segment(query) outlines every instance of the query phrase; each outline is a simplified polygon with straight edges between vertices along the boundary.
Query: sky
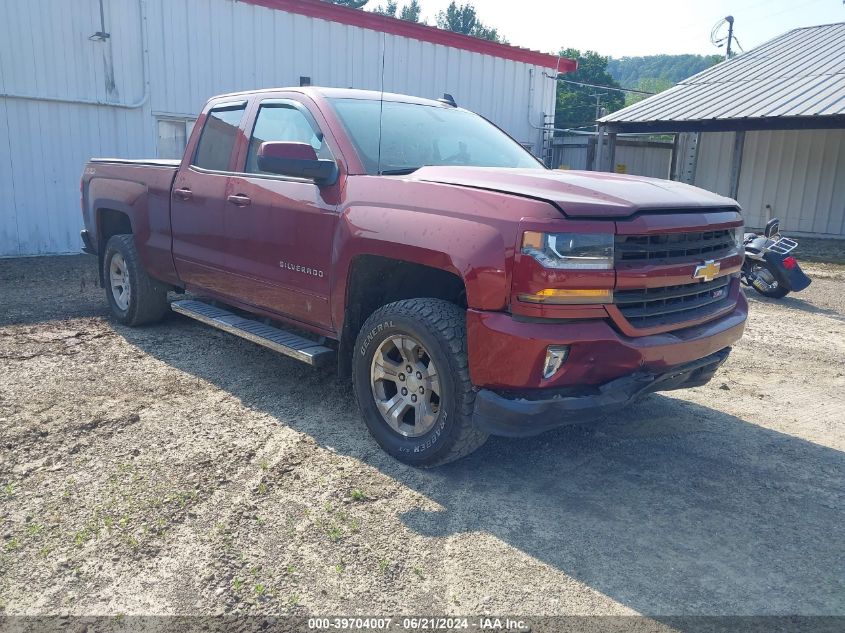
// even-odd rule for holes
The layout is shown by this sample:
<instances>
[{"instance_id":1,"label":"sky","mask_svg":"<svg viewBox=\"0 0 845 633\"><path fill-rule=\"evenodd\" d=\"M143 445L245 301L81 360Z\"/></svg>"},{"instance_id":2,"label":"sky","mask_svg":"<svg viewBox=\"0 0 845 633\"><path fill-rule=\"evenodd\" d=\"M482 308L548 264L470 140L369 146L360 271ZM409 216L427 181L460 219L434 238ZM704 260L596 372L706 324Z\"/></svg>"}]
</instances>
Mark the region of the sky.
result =
<instances>
[{"instance_id":1,"label":"sky","mask_svg":"<svg viewBox=\"0 0 845 633\"><path fill-rule=\"evenodd\" d=\"M710 42L710 31L717 22L729 14L735 18L735 34L742 48L748 50L793 28L845 21L845 0L642 0L638 2L625 0L469 0L474 5L481 20L487 25L495 28L514 45L555 53L566 47L594 51L613 57L684 53L723 54L725 50L714 47ZM448 6L450 0L419 0L428 23L435 24L437 12ZM384 4L386 0L370 0L367 9ZM398 0L400 7L410 0ZM459 5L468 0L457 0Z\"/></svg>"}]
</instances>

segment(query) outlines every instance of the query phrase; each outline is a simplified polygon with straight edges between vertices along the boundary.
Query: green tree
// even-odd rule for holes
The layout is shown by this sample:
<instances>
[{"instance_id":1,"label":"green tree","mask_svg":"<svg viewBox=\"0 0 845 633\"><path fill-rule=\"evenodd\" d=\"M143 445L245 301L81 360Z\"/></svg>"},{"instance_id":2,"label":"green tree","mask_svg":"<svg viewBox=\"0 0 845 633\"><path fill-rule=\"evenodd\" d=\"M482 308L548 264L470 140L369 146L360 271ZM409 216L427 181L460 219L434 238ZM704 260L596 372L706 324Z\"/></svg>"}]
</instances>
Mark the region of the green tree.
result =
<instances>
[{"instance_id":1,"label":"green tree","mask_svg":"<svg viewBox=\"0 0 845 633\"><path fill-rule=\"evenodd\" d=\"M369 0L323 0L335 4L355 9L361 9L366 5Z\"/></svg>"},{"instance_id":2,"label":"green tree","mask_svg":"<svg viewBox=\"0 0 845 633\"><path fill-rule=\"evenodd\" d=\"M608 72L625 87L634 87L640 80L651 78L667 80L675 84L722 61L723 57L719 55L698 55L694 54L672 55L661 54L657 55L633 57L610 58L608 64Z\"/></svg>"},{"instance_id":3,"label":"green tree","mask_svg":"<svg viewBox=\"0 0 845 633\"><path fill-rule=\"evenodd\" d=\"M419 23L421 15L421 8L417 0L413 0L399 11L398 1L394 0L388 0L386 6L379 5L372 10L374 13L400 19L407 21Z\"/></svg>"},{"instance_id":4,"label":"green tree","mask_svg":"<svg viewBox=\"0 0 845 633\"><path fill-rule=\"evenodd\" d=\"M638 90L655 94L666 90L674 86L673 82L667 79L650 77L641 79L633 87ZM640 101L648 97L650 95L635 93L626 93L625 100L625 106L631 105Z\"/></svg>"},{"instance_id":5,"label":"green tree","mask_svg":"<svg viewBox=\"0 0 845 633\"><path fill-rule=\"evenodd\" d=\"M474 6L470 3L459 5L453 0L445 11L440 11L437 16L437 26L442 29L497 42L508 43L505 39L499 35L498 30L487 26L479 20Z\"/></svg>"},{"instance_id":6,"label":"green tree","mask_svg":"<svg viewBox=\"0 0 845 633\"><path fill-rule=\"evenodd\" d=\"M398 3L394 0L388 0L386 6L379 5L372 10L372 12L378 14L396 18L398 9Z\"/></svg>"},{"instance_id":7,"label":"green tree","mask_svg":"<svg viewBox=\"0 0 845 633\"><path fill-rule=\"evenodd\" d=\"M620 88L619 84L611 77L607 70L608 58L593 51L587 51L583 54L577 49L570 48L560 51L561 56L577 59L578 67L577 72L564 74L557 83L557 98L555 120L555 127L560 128L582 127L593 124L596 119L596 111L597 99L601 111L612 112L619 109L625 105L624 93L620 91L576 85L565 81L589 83L596 85Z\"/></svg>"},{"instance_id":8,"label":"green tree","mask_svg":"<svg viewBox=\"0 0 845 633\"><path fill-rule=\"evenodd\" d=\"M403 7L400 14L400 18L407 21L419 23L421 20L421 9L418 0L412 0L409 4Z\"/></svg>"}]
</instances>

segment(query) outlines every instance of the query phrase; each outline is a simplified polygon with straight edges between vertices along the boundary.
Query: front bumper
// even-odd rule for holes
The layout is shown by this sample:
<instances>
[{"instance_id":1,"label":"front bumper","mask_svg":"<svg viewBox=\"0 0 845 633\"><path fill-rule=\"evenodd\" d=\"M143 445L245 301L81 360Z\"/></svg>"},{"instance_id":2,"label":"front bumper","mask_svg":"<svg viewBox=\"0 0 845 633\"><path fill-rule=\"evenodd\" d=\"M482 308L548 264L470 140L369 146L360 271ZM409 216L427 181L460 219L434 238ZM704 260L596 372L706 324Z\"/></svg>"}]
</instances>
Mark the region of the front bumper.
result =
<instances>
[{"instance_id":1,"label":"front bumper","mask_svg":"<svg viewBox=\"0 0 845 633\"><path fill-rule=\"evenodd\" d=\"M579 393L559 394L554 397L543 399L532 399L531 394L524 397L507 397L486 389L481 390L476 397L473 420L476 427L493 435L512 437L532 436L559 427L591 420L624 407L647 393L698 386L707 383L728 356L731 348L725 348L704 358L671 368L662 373L637 372L611 381L597 387L584 389Z\"/></svg>"},{"instance_id":2,"label":"front bumper","mask_svg":"<svg viewBox=\"0 0 845 633\"><path fill-rule=\"evenodd\" d=\"M557 320L541 319L525 320L503 312L492 312L469 309L467 313L467 344L471 382L477 387L502 392L598 386L638 372L660 375L674 367L696 361L733 345L743 335L748 307L742 292L737 292L736 303L732 311L711 321L677 330L641 336L628 336L615 327L610 319ZM542 366L549 345L570 345L569 357L559 371L548 380L542 376Z\"/></svg>"}]
</instances>

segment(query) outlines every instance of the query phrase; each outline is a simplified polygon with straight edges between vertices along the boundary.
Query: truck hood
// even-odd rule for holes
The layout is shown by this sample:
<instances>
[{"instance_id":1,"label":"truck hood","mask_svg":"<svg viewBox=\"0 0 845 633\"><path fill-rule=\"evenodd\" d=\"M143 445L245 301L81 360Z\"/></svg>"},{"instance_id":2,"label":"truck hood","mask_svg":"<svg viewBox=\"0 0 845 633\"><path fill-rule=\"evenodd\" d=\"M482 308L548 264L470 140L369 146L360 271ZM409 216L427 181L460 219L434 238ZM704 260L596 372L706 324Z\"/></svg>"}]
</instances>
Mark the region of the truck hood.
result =
<instances>
[{"instance_id":1,"label":"truck hood","mask_svg":"<svg viewBox=\"0 0 845 633\"><path fill-rule=\"evenodd\" d=\"M600 218L624 218L643 210L739 207L734 200L689 185L667 180L602 172L440 166L421 168L406 177L418 181L439 183L500 192L548 201L569 217Z\"/></svg>"}]
</instances>

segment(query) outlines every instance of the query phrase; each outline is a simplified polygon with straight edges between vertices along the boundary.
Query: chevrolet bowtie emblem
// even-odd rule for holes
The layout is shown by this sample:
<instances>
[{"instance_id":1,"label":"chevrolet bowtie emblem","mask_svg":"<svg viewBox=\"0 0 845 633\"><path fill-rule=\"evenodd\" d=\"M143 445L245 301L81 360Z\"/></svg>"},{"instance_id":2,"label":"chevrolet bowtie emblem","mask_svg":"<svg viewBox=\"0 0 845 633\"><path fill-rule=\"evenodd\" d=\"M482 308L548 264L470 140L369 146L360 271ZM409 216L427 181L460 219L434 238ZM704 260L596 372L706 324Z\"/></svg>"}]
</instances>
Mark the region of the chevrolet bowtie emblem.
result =
<instances>
[{"instance_id":1,"label":"chevrolet bowtie emblem","mask_svg":"<svg viewBox=\"0 0 845 633\"><path fill-rule=\"evenodd\" d=\"M706 282L713 280L720 271L720 263L713 260L707 260L703 264L696 266L695 270L692 276L695 279L700 279Z\"/></svg>"}]
</instances>

